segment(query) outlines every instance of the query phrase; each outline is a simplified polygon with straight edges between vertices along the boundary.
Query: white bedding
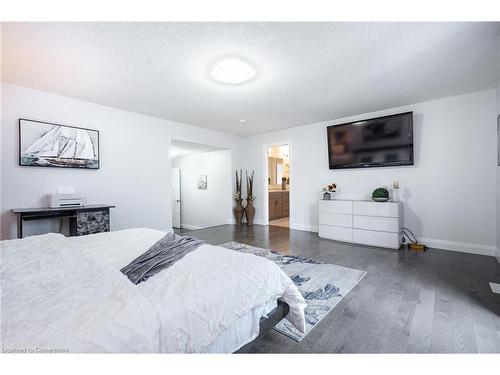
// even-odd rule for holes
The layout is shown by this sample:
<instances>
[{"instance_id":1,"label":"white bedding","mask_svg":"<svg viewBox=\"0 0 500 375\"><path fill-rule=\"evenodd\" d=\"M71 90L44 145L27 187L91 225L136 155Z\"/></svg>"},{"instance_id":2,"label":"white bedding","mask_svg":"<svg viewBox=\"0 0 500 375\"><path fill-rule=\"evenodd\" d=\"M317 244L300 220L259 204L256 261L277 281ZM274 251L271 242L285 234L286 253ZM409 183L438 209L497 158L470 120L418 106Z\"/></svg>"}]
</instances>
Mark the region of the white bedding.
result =
<instances>
[{"instance_id":1,"label":"white bedding","mask_svg":"<svg viewBox=\"0 0 500 375\"><path fill-rule=\"evenodd\" d=\"M94 262L72 248L64 235L48 234L19 240L5 241L1 244L1 287L2 309L1 313L2 345L3 350L24 349L40 350L51 349L74 352L159 352L159 342L158 315L149 302L136 288L130 288L130 281L116 273L96 266Z\"/></svg>"},{"instance_id":2,"label":"white bedding","mask_svg":"<svg viewBox=\"0 0 500 375\"><path fill-rule=\"evenodd\" d=\"M289 320L300 330L304 329L304 299L288 276L274 263L263 258L209 245L203 245L167 269L138 285L133 284L118 270L148 249L163 236L164 232L148 229L132 229L88 236L67 238L56 234L30 237L22 240L3 241L2 246L2 325L3 347L30 347L37 346L66 348L72 352L232 352L257 336L259 318L273 307L277 298L282 297L291 306Z\"/></svg>"}]
</instances>

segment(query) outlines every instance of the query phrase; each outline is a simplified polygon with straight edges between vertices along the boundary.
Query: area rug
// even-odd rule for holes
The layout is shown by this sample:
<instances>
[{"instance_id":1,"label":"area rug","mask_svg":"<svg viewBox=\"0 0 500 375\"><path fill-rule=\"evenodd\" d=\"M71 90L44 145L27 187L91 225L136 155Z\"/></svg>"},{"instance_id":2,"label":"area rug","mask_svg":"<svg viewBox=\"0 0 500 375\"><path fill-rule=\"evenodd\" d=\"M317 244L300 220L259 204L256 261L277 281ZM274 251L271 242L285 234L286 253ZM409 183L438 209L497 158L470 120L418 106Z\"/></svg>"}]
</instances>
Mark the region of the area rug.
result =
<instances>
[{"instance_id":1,"label":"area rug","mask_svg":"<svg viewBox=\"0 0 500 375\"><path fill-rule=\"evenodd\" d=\"M304 297L307 303L305 311L306 327L306 333L302 334L285 319L276 325L275 330L297 341L301 341L342 299L364 276L366 272L354 269L321 262L316 260L289 255L236 242L229 242L218 246L264 257L274 262L290 277Z\"/></svg>"}]
</instances>

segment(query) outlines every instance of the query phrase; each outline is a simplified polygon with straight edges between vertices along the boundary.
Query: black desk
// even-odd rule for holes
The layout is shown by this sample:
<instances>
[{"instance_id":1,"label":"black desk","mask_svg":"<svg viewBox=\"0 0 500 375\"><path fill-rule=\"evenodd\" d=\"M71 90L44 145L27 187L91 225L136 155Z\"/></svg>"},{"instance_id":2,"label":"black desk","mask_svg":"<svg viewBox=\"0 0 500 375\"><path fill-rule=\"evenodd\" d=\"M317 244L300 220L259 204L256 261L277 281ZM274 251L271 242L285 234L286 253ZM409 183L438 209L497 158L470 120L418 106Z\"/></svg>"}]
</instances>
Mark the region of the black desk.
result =
<instances>
[{"instance_id":1,"label":"black desk","mask_svg":"<svg viewBox=\"0 0 500 375\"><path fill-rule=\"evenodd\" d=\"M76 207L44 208L34 208L12 209L11 211L17 215L17 238L23 238L23 221L38 220L52 218L61 218L68 217L70 224L70 236L76 236L109 231L110 229L110 208L116 207L111 205L86 205L88 206Z\"/></svg>"}]
</instances>

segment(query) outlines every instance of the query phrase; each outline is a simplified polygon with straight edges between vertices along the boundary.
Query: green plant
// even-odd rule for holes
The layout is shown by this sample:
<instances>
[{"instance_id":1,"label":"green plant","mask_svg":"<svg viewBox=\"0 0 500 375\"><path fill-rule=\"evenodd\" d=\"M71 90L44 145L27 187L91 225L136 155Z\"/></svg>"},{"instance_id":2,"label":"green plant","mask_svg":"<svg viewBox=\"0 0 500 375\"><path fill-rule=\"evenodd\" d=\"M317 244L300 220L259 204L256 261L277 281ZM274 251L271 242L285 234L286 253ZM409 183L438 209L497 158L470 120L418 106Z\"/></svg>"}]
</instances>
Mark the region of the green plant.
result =
<instances>
[{"instance_id":1,"label":"green plant","mask_svg":"<svg viewBox=\"0 0 500 375\"><path fill-rule=\"evenodd\" d=\"M389 193L387 189L385 188L381 187L375 189L372 194L372 198L389 198Z\"/></svg>"}]
</instances>

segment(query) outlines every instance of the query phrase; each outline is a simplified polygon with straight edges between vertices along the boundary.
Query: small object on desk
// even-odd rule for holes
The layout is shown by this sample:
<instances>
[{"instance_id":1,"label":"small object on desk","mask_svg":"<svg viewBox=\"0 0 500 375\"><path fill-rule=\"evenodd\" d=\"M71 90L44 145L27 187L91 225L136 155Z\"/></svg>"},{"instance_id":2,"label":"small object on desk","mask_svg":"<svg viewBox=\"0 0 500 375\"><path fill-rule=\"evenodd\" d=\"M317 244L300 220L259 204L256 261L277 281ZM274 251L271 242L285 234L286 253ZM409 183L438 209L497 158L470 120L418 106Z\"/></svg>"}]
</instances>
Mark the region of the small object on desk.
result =
<instances>
[{"instance_id":1,"label":"small object on desk","mask_svg":"<svg viewBox=\"0 0 500 375\"><path fill-rule=\"evenodd\" d=\"M86 202L86 197L78 195L72 194L48 194L49 208L72 207L81 207L85 206Z\"/></svg>"},{"instance_id":2,"label":"small object on desk","mask_svg":"<svg viewBox=\"0 0 500 375\"><path fill-rule=\"evenodd\" d=\"M70 225L70 236L77 236L110 231L110 208L116 207L112 205L89 205L81 207L35 208L14 209L10 210L17 216L17 238L23 238L23 221L39 220L53 218L61 218L68 217Z\"/></svg>"}]
</instances>

